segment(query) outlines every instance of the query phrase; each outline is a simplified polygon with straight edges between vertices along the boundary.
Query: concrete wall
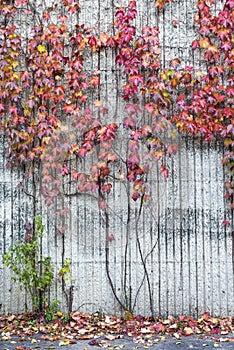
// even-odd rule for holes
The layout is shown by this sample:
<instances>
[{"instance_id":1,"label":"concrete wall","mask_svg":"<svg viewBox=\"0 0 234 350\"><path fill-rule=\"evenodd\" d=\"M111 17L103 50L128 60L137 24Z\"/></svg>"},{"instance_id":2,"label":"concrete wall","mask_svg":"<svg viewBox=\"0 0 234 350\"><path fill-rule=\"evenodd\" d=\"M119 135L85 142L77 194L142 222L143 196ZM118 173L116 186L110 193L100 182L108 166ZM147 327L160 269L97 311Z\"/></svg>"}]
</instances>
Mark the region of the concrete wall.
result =
<instances>
[{"instance_id":1,"label":"concrete wall","mask_svg":"<svg viewBox=\"0 0 234 350\"><path fill-rule=\"evenodd\" d=\"M180 151L174 158L168 160L169 174L168 182L163 180L156 166L152 174L151 183L152 199L145 207L136 232L135 225L139 204L132 203L130 213L130 226L127 225L126 193L124 184L114 184L113 194L109 201L110 209L110 232L115 238L109 242L110 254L109 258L110 272L118 297L124 302L125 293L132 296L132 304L136 298L135 313L142 314L149 314L149 294L136 240L138 234L152 289L155 313L165 315L191 314L195 316L207 311L217 315L232 314L234 307L234 293L232 238L230 227L223 226L222 221L231 219L231 214L224 200L224 175L221 162L223 151L222 144L218 142L208 145L200 140L179 138ZM64 256L72 260L72 281L68 283L74 286L73 308L91 312L99 309L111 313L120 313L119 307L114 299L106 274L105 243L105 219L96 202L86 195L77 197L65 197L58 199L55 207L48 208L41 202L44 214L45 232L42 243L43 255L52 257L56 274L60 269ZM193 0L176 1L168 6L162 14L158 14L153 1L138 1L139 14L138 29L144 25L159 25L163 64L167 66L170 58L179 56L184 64L197 64L190 47L194 34L193 20L194 6ZM22 173L15 171L10 172L5 169L5 161L1 148L0 165L0 256L4 253L16 239L24 239L24 223L32 219L32 200L18 184L22 179ZM115 7L125 5L128 1L94 0L80 1L82 10L78 22L92 25L100 31L110 31ZM112 54L101 55L101 95L106 101L112 115L120 116L122 108L118 89L121 85L121 75L116 69ZM0 260L0 296L1 312L24 312L26 302L30 305L29 299L11 279L11 274ZM57 278L51 291L51 300L55 297L62 301L65 310L65 299L61 289L61 281ZM70 212L66 219L61 219L56 214L56 210L67 208ZM96 56L92 56L87 64L88 69L95 65ZM178 26L173 26L173 20L178 20ZM117 90L111 89L115 81ZM129 246L126 252L126 242ZM61 225L64 230L61 234ZM124 280L126 274L126 287Z\"/></svg>"}]
</instances>

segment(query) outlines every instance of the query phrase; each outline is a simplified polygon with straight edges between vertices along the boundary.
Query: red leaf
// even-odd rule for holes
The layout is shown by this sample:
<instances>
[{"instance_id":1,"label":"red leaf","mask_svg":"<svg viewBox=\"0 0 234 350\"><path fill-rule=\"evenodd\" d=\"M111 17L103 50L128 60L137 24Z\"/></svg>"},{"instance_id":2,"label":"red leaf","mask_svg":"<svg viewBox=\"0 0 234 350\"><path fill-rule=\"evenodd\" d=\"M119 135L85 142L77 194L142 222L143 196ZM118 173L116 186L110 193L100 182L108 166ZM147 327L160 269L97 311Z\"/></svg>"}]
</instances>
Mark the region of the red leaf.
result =
<instances>
[{"instance_id":1,"label":"red leaf","mask_svg":"<svg viewBox=\"0 0 234 350\"><path fill-rule=\"evenodd\" d=\"M105 193L109 194L111 190L112 186L112 184L103 184L102 187L102 191Z\"/></svg>"},{"instance_id":2,"label":"red leaf","mask_svg":"<svg viewBox=\"0 0 234 350\"><path fill-rule=\"evenodd\" d=\"M135 130L137 131L133 131L131 134L131 138L137 141L138 140L142 137L142 132L139 130Z\"/></svg>"},{"instance_id":3,"label":"red leaf","mask_svg":"<svg viewBox=\"0 0 234 350\"><path fill-rule=\"evenodd\" d=\"M19 6L26 5L28 2L28 0L15 0L15 6Z\"/></svg>"},{"instance_id":4,"label":"red leaf","mask_svg":"<svg viewBox=\"0 0 234 350\"><path fill-rule=\"evenodd\" d=\"M65 176L69 174L70 172L68 167L66 166L65 165L62 169L62 176Z\"/></svg>"},{"instance_id":5,"label":"red leaf","mask_svg":"<svg viewBox=\"0 0 234 350\"><path fill-rule=\"evenodd\" d=\"M98 205L101 210L104 210L108 208L106 207L108 207L106 202L103 200L101 201L100 202L99 200Z\"/></svg>"},{"instance_id":6,"label":"red leaf","mask_svg":"<svg viewBox=\"0 0 234 350\"><path fill-rule=\"evenodd\" d=\"M127 175L128 182L129 180L131 182L136 180L136 177L137 175L135 171L129 171Z\"/></svg>"},{"instance_id":7,"label":"red leaf","mask_svg":"<svg viewBox=\"0 0 234 350\"><path fill-rule=\"evenodd\" d=\"M171 60L169 64L170 66L176 69L179 65L180 67L181 62L178 58L174 58L176 59Z\"/></svg>"},{"instance_id":8,"label":"red leaf","mask_svg":"<svg viewBox=\"0 0 234 350\"><path fill-rule=\"evenodd\" d=\"M151 114L151 113L155 111L156 108L155 105L151 104L147 104L146 103L145 108L147 111L148 112Z\"/></svg>"},{"instance_id":9,"label":"red leaf","mask_svg":"<svg viewBox=\"0 0 234 350\"><path fill-rule=\"evenodd\" d=\"M166 154L168 154L170 156L176 154L179 149L179 146L176 144L172 144L168 146L167 146L166 150Z\"/></svg>"},{"instance_id":10,"label":"red leaf","mask_svg":"<svg viewBox=\"0 0 234 350\"><path fill-rule=\"evenodd\" d=\"M139 74L137 75L131 75L129 78L129 82L134 85L137 86L140 84L143 84L143 76Z\"/></svg>"},{"instance_id":11,"label":"red leaf","mask_svg":"<svg viewBox=\"0 0 234 350\"><path fill-rule=\"evenodd\" d=\"M79 148L79 149L77 153L79 156L84 158L86 156L87 152L88 151L84 148L83 147Z\"/></svg>"},{"instance_id":12,"label":"red leaf","mask_svg":"<svg viewBox=\"0 0 234 350\"><path fill-rule=\"evenodd\" d=\"M225 51L231 51L232 49L232 43L228 41L226 41L222 43L221 48Z\"/></svg>"},{"instance_id":13,"label":"red leaf","mask_svg":"<svg viewBox=\"0 0 234 350\"><path fill-rule=\"evenodd\" d=\"M107 238L108 241L110 242L114 240L115 240L115 238L113 234L110 234ZM111 340L110 338L109 340ZM90 343L89 342L89 344L90 344Z\"/></svg>"},{"instance_id":14,"label":"red leaf","mask_svg":"<svg viewBox=\"0 0 234 350\"><path fill-rule=\"evenodd\" d=\"M164 178L167 179L168 177L168 169L163 165L165 164L162 164L160 169L162 174L163 174Z\"/></svg>"},{"instance_id":15,"label":"red leaf","mask_svg":"<svg viewBox=\"0 0 234 350\"><path fill-rule=\"evenodd\" d=\"M2 104L4 103L0 103L0 112L3 112L5 109L4 105Z\"/></svg>"},{"instance_id":16,"label":"red leaf","mask_svg":"<svg viewBox=\"0 0 234 350\"><path fill-rule=\"evenodd\" d=\"M88 39L88 44L92 47L98 46L97 45L97 41L95 37L93 36Z\"/></svg>"},{"instance_id":17,"label":"red leaf","mask_svg":"<svg viewBox=\"0 0 234 350\"><path fill-rule=\"evenodd\" d=\"M138 153L132 153L129 155L128 162L128 168L131 170L137 169L135 168L138 166L140 162L140 157Z\"/></svg>"},{"instance_id":18,"label":"red leaf","mask_svg":"<svg viewBox=\"0 0 234 350\"><path fill-rule=\"evenodd\" d=\"M136 127L136 119L134 117L128 116L130 117L125 117L123 123L124 128L129 129L127 128L131 129L135 129Z\"/></svg>"},{"instance_id":19,"label":"red leaf","mask_svg":"<svg viewBox=\"0 0 234 350\"><path fill-rule=\"evenodd\" d=\"M19 115L18 114L17 109L15 106L9 106L8 110L10 114L14 115L15 116Z\"/></svg>"},{"instance_id":20,"label":"red leaf","mask_svg":"<svg viewBox=\"0 0 234 350\"><path fill-rule=\"evenodd\" d=\"M139 191L135 189L134 189L132 193L132 199L135 201L139 198L141 194L140 191Z\"/></svg>"},{"instance_id":21,"label":"red leaf","mask_svg":"<svg viewBox=\"0 0 234 350\"><path fill-rule=\"evenodd\" d=\"M130 140L128 146L129 150L132 152L138 151L139 147L139 142L134 140Z\"/></svg>"},{"instance_id":22,"label":"red leaf","mask_svg":"<svg viewBox=\"0 0 234 350\"><path fill-rule=\"evenodd\" d=\"M225 226L229 225L230 223L230 221L228 220L223 220L222 224Z\"/></svg>"},{"instance_id":23,"label":"red leaf","mask_svg":"<svg viewBox=\"0 0 234 350\"><path fill-rule=\"evenodd\" d=\"M67 105L63 105L63 107L62 107L65 112L68 113L72 113L74 109L74 108L73 104L65 104Z\"/></svg>"}]
</instances>

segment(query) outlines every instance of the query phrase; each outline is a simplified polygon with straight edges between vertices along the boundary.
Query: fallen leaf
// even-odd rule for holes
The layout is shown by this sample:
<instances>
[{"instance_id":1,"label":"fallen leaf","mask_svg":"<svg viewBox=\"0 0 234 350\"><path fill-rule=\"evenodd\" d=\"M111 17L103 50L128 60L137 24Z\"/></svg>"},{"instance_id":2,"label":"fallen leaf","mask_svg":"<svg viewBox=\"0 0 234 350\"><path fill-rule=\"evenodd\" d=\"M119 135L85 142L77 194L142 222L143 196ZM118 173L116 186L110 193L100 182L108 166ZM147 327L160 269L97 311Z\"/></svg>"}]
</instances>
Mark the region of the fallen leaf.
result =
<instances>
[{"instance_id":1,"label":"fallen leaf","mask_svg":"<svg viewBox=\"0 0 234 350\"><path fill-rule=\"evenodd\" d=\"M105 348L110 347L110 343L107 342L103 340L101 340L98 344L100 347Z\"/></svg>"},{"instance_id":2,"label":"fallen leaf","mask_svg":"<svg viewBox=\"0 0 234 350\"><path fill-rule=\"evenodd\" d=\"M116 339L116 336L111 335L107 334L106 336L105 334L105 338L108 340L112 340L111 341Z\"/></svg>"},{"instance_id":3,"label":"fallen leaf","mask_svg":"<svg viewBox=\"0 0 234 350\"><path fill-rule=\"evenodd\" d=\"M32 338L31 343L36 343L41 341L39 340L33 339Z\"/></svg>"},{"instance_id":4,"label":"fallen leaf","mask_svg":"<svg viewBox=\"0 0 234 350\"><path fill-rule=\"evenodd\" d=\"M151 330L147 328L143 328L140 330L142 334L152 333L151 332Z\"/></svg>"},{"instance_id":5,"label":"fallen leaf","mask_svg":"<svg viewBox=\"0 0 234 350\"><path fill-rule=\"evenodd\" d=\"M173 333L173 335L176 339L180 339L180 334L178 333Z\"/></svg>"},{"instance_id":6,"label":"fallen leaf","mask_svg":"<svg viewBox=\"0 0 234 350\"><path fill-rule=\"evenodd\" d=\"M8 321L11 322L17 317L13 314L11 315L7 318Z\"/></svg>"},{"instance_id":7,"label":"fallen leaf","mask_svg":"<svg viewBox=\"0 0 234 350\"><path fill-rule=\"evenodd\" d=\"M219 338L219 342L234 342L234 338Z\"/></svg>"},{"instance_id":8,"label":"fallen leaf","mask_svg":"<svg viewBox=\"0 0 234 350\"><path fill-rule=\"evenodd\" d=\"M70 344L69 340L63 340L65 341L60 341L59 344L59 346L65 346Z\"/></svg>"},{"instance_id":9,"label":"fallen leaf","mask_svg":"<svg viewBox=\"0 0 234 350\"><path fill-rule=\"evenodd\" d=\"M183 334L187 336L192 335L190 334L194 334L194 330L193 332L192 328L188 327L185 327L183 331Z\"/></svg>"}]
</instances>

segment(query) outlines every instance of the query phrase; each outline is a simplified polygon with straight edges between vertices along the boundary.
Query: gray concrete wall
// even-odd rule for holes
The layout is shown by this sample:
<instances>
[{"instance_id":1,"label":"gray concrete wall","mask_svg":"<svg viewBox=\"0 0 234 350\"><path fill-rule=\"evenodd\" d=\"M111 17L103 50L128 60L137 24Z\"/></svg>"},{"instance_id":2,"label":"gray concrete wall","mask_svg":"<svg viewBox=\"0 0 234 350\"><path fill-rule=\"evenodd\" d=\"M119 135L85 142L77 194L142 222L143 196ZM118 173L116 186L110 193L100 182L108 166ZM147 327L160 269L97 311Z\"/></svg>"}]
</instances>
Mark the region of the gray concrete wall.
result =
<instances>
[{"instance_id":1,"label":"gray concrete wall","mask_svg":"<svg viewBox=\"0 0 234 350\"><path fill-rule=\"evenodd\" d=\"M114 184L113 195L109 198L110 212L110 232L114 238L109 244L110 252L110 273L119 298L124 301L124 275L126 274L126 292L132 295L133 304L136 297L135 314L150 314L148 289L136 242L136 233L138 233L152 288L155 313L165 315L191 314L196 316L207 310L216 315L233 314L234 301L232 236L230 226L225 228L221 222L232 217L224 198L224 174L221 161L223 152L222 144L218 142L208 145L200 140L178 138L180 147L178 154L172 159L167 160L169 169L169 179L164 182L156 166L150 179L152 199L144 208L137 232L134 228L139 204L131 202L131 223L129 232L127 226L126 192L124 184ZM55 273L59 272L64 256L72 260L72 281L68 283L74 285L74 295L73 308L91 312L99 309L111 313L120 313L119 307L114 299L106 274L105 245L105 219L94 199L84 196L59 198L55 207L47 208L41 200L44 215L45 233L42 243L43 255L50 256L55 267ZM193 20L194 2L190 0L184 1L177 1L167 6L163 13L158 14L153 1L138 1L139 17L137 21L138 29L144 25L159 25L163 64L167 66L170 59L179 56L184 64L197 64L190 47L194 34ZM0 165L0 255L7 251L14 241L24 237L24 223L32 219L32 200L18 184L22 179L22 173L5 169L6 162L1 148ZM109 106L110 114L120 118L123 107L118 91L121 84L121 75L116 69L114 58L111 53L101 54L101 96ZM93 26L101 31L110 31L115 7L126 5L126 1L88 1L80 1L82 11L79 15L79 23ZM25 310L25 302L30 303L28 296L12 281L10 271L0 262L0 296L1 312L21 312ZM49 297L61 300L63 309L66 309L64 296L61 290L61 281L57 277ZM60 219L56 214L56 210L67 208L70 212L66 219ZM87 63L87 68L94 66L97 58L94 54ZM127 236L128 238L128 250L125 258ZM178 25L173 27L173 20L178 20ZM116 80L116 90L111 89ZM60 231L61 225L65 228L64 233Z\"/></svg>"}]
</instances>

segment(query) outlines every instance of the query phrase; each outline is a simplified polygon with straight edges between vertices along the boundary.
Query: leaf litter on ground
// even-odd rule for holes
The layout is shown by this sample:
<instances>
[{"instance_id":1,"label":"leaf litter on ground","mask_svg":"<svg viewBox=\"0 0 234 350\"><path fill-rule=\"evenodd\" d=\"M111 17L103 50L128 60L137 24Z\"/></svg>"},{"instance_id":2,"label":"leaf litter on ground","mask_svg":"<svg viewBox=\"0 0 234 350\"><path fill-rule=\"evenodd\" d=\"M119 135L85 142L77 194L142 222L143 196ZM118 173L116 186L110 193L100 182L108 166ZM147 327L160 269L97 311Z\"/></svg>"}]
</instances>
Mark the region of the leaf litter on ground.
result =
<instances>
[{"instance_id":1,"label":"leaf litter on ground","mask_svg":"<svg viewBox=\"0 0 234 350\"><path fill-rule=\"evenodd\" d=\"M102 315L98 313L90 314L76 311L71 313L69 321L64 313L59 312L53 321L46 323L43 318L33 313L26 313L18 315L0 315L0 341L13 340L15 336L20 341L28 340L34 342L38 341L34 338L36 335L38 340L59 341L60 346L70 344L74 344L80 340L90 340L88 345L95 345L101 347L110 347L112 341L126 337L130 337L134 343L142 345L147 348L165 339L165 336L171 336L179 341L184 337L195 335L201 336L204 341L208 337L212 339L217 343L222 342L234 342L234 318L230 316L222 317L212 317L207 311L198 319L188 316L181 315L176 318L170 315L166 319L159 316L154 320L150 317L145 317L138 315L134 315L127 313L125 318L108 315Z\"/></svg>"}]
</instances>

